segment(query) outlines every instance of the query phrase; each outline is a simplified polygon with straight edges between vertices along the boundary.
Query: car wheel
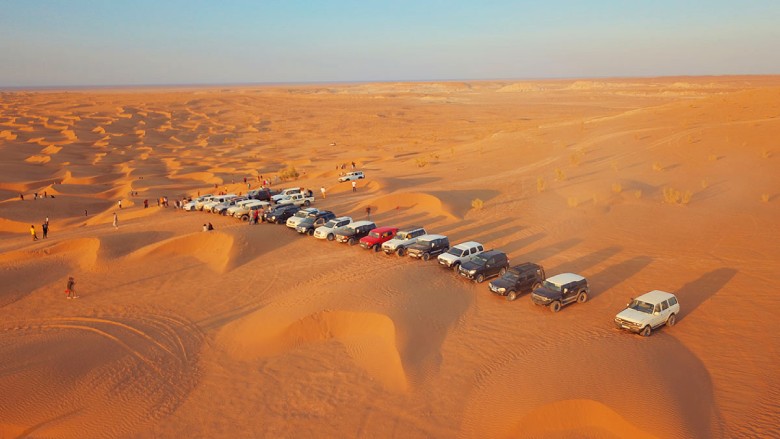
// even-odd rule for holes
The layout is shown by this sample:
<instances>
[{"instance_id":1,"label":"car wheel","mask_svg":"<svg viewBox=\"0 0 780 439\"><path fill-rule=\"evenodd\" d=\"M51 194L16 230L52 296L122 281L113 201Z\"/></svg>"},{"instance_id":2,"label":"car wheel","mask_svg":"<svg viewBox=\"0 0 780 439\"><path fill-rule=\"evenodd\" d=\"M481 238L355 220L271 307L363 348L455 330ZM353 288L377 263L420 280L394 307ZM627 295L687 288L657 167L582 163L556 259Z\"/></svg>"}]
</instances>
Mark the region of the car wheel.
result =
<instances>
[{"instance_id":1,"label":"car wheel","mask_svg":"<svg viewBox=\"0 0 780 439\"><path fill-rule=\"evenodd\" d=\"M248 215L243 215L241 218L241 220L245 222L248 221L249 218Z\"/></svg>"},{"instance_id":2,"label":"car wheel","mask_svg":"<svg viewBox=\"0 0 780 439\"><path fill-rule=\"evenodd\" d=\"M425 261L428 261L430 259L430 255L429 253L425 253L422 255L422 259Z\"/></svg>"},{"instance_id":3,"label":"car wheel","mask_svg":"<svg viewBox=\"0 0 780 439\"><path fill-rule=\"evenodd\" d=\"M503 276L506 273L507 269L506 267L502 267L499 272L499 276Z\"/></svg>"},{"instance_id":4,"label":"car wheel","mask_svg":"<svg viewBox=\"0 0 780 439\"><path fill-rule=\"evenodd\" d=\"M460 264L461 263L455 262L452 266L453 271L457 274L459 270Z\"/></svg>"},{"instance_id":5,"label":"car wheel","mask_svg":"<svg viewBox=\"0 0 780 439\"><path fill-rule=\"evenodd\" d=\"M585 303L588 299L588 297L587 292L583 291L578 295L577 300L580 303Z\"/></svg>"},{"instance_id":6,"label":"car wheel","mask_svg":"<svg viewBox=\"0 0 780 439\"><path fill-rule=\"evenodd\" d=\"M333 241L335 237L334 238L334 233L333 235L332 233L327 235L327 240L329 241Z\"/></svg>"},{"instance_id":7,"label":"car wheel","mask_svg":"<svg viewBox=\"0 0 780 439\"><path fill-rule=\"evenodd\" d=\"M313 236L314 234L314 229L309 229L308 232L307 232L309 236Z\"/></svg>"},{"instance_id":8,"label":"car wheel","mask_svg":"<svg viewBox=\"0 0 780 439\"><path fill-rule=\"evenodd\" d=\"M381 249L380 245L376 244L378 245L374 245L373 248L375 252L379 252Z\"/></svg>"},{"instance_id":9,"label":"car wheel","mask_svg":"<svg viewBox=\"0 0 780 439\"><path fill-rule=\"evenodd\" d=\"M644 327L640 333L642 336L647 337L651 335L652 328L648 325Z\"/></svg>"},{"instance_id":10,"label":"car wheel","mask_svg":"<svg viewBox=\"0 0 780 439\"><path fill-rule=\"evenodd\" d=\"M478 283L482 283L484 280L484 275L480 274L476 276L475 281Z\"/></svg>"},{"instance_id":11,"label":"car wheel","mask_svg":"<svg viewBox=\"0 0 780 439\"><path fill-rule=\"evenodd\" d=\"M355 245L357 241L353 238L349 238L348 243L350 246L354 246Z\"/></svg>"},{"instance_id":12,"label":"car wheel","mask_svg":"<svg viewBox=\"0 0 780 439\"><path fill-rule=\"evenodd\" d=\"M507 293L506 297L508 301L513 301L517 299L517 292L511 290Z\"/></svg>"},{"instance_id":13,"label":"car wheel","mask_svg":"<svg viewBox=\"0 0 780 439\"><path fill-rule=\"evenodd\" d=\"M676 321L676 316L675 314L671 314L667 320L666 325L670 327L675 325Z\"/></svg>"},{"instance_id":14,"label":"car wheel","mask_svg":"<svg viewBox=\"0 0 780 439\"><path fill-rule=\"evenodd\" d=\"M405 249L403 247L399 247L397 250L398 257L399 256L404 256L405 252Z\"/></svg>"},{"instance_id":15,"label":"car wheel","mask_svg":"<svg viewBox=\"0 0 780 439\"><path fill-rule=\"evenodd\" d=\"M305 206L309 206L311 204L309 200L305 200L304 203Z\"/></svg>"},{"instance_id":16,"label":"car wheel","mask_svg":"<svg viewBox=\"0 0 780 439\"><path fill-rule=\"evenodd\" d=\"M550 305L550 309L553 313L557 313L561 308L561 302L556 300Z\"/></svg>"}]
</instances>

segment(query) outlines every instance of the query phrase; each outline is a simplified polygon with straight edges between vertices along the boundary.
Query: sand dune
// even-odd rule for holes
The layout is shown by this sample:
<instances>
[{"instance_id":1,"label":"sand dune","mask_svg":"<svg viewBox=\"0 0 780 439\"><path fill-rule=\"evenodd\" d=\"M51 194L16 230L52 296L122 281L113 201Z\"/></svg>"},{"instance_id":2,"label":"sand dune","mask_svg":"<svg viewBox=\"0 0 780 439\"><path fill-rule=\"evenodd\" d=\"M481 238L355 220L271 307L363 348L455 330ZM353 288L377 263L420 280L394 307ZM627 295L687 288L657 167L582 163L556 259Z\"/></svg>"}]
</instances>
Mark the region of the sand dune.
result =
<instances>
[{"instance_id":1,"label":"sand dune","mask_svg":"<svg viewBox=\"0 0 780 439\"><path fill-rule=\"evenodd\" d=\"M780 77L675 77L632 79L357 84L297 86L8 92L0 103L0 377L0 437L593 437L778 437L778 336L770 329L780 308L775 294L780 210L775 140L780 134ZM455 242L474 240L507 253L513 265L532 260L543 265L548 275L572 270L589 278L591 299L555 314L534 305L525 294L512 303L430 261L424 262L299 235L283 226L247 224L224 216L159 207L155 200L218 192L244 193L258 187L261 176L275 188L302 187L315 191L315 206L363 219L390 226L420 225ZM676 292L682 307L677 325L644 338L612 329L612 319L629 299L654 288ZM354 163L368 176L355 187L336 179ZM50 218L50 238L32 241L29 230ZM75 276L78 299L64 299L67 276ZM294 166L298 178L282 175ZM216 231L200 231L210 221Z\"/></svg>"}]
</instances>

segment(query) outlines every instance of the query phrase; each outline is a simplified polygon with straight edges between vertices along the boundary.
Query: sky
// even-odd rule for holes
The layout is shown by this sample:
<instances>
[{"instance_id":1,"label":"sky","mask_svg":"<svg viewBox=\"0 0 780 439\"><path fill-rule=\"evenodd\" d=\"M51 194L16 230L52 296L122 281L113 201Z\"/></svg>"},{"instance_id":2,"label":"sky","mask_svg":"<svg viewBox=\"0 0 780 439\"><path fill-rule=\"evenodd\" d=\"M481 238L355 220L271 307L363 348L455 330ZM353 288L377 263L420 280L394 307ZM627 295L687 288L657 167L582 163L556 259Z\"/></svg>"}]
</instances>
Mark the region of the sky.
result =
<instances>
[{"instance_id":1,"label":"sky","mask_svg":"<svg viewBox=\"0 0 780 439\"><path fill-rule=\"evenodd\" d=\"M210 0L0 0L0 87L210 84L570 78L697 75L780 74L780 0L580 0L384 1Z\"/></svg>"}]
</instances>

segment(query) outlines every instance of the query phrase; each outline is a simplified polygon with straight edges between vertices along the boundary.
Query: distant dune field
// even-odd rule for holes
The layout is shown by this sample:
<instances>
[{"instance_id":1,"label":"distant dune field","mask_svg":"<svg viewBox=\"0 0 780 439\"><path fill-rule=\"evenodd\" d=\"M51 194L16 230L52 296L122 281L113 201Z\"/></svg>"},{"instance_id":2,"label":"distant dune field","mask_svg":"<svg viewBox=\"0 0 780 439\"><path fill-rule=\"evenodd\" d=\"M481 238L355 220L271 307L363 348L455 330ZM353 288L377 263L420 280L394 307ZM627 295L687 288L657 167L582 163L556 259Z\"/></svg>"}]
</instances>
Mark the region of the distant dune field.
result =
<instances>
[{"instance_id":1,"label":"distant dune field","mask_svg":"<svg viewBox=\"0 0 780 439\"><path fill-rule=\"evenodd\" d=\"M325 437L744 438L780 436L780 336L773 330L780 307L776 285L780 254L780 77L744 77L376 84L79 91L3 92L0 102L0 437ZM157 201L218 192L244 193L268 178L274 188L301 186L315 192L315 206L365 220L367 207L377 225L420 226L458 242L474 240L507 253L513 265L528 261L542 264L548 276L571 271L589 278L592 294L588 303L569 305L556 314L534 305L526 294L512 303L438 265L299 235L283 225L249 224L219 215L158 207ZM629 299L656 288L676 293L682 305L678 323L645 338L614 329L613 319ZM368 176L353 187L336 179L353 164ZM65 299L67 276L75 276L79 299ZM41 224L49 217L49 238L41 237ZM293 167L300 177L281 181ZM210 221L216 231L200 231ZM40 240L30 238L33 224Z\"/></svg>"}]
</instances>

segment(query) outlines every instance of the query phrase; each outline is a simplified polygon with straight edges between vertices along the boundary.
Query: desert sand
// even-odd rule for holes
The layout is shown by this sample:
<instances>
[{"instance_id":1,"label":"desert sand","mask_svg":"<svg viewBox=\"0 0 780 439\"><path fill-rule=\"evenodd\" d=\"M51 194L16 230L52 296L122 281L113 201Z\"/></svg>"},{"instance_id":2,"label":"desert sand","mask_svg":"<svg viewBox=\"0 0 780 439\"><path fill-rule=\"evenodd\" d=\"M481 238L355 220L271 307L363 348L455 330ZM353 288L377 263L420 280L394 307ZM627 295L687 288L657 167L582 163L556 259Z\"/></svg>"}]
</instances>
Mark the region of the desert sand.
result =
<instances>
[{"instance_id":1,"label":"desert sand","mask_svg":"<svg viewBox=\"0 0 780 439\"><path fill-rule=\"evenodd\" d=\"M777 273L780 262L780 76L576 80L21 91L0 94L0 438L201 437L728 438L779 437L780 391ZM571 270L590 279L592 299L554 314L523 296L511 303L437 265L301 236L283 226L245 223L217 215L157 207L156 197L177 198L215 191L246 192L244 177L256 188L258 175L273 179L273 187L302 186L315 190L315 206L363 220L367 206L378 225L421 225L456 242L475 240L508 253L512 265L530 261L542 264L549 276ZM655 288L676 293L683 308L677 325L645 338L613 328L613 319L629 299ZM352 193L349 183L338 183L339 165L353 162L368 175ZM49 217L49 238L32 241L28 228ZM67 276L75 276L79 299L65 300ZM277 183L280 171L293 165L301 176ZM200 232L207 220L215 224L214 232ZM119 215L119 228L111 226L113 211Z\"/></svg>"}]
</instances>

